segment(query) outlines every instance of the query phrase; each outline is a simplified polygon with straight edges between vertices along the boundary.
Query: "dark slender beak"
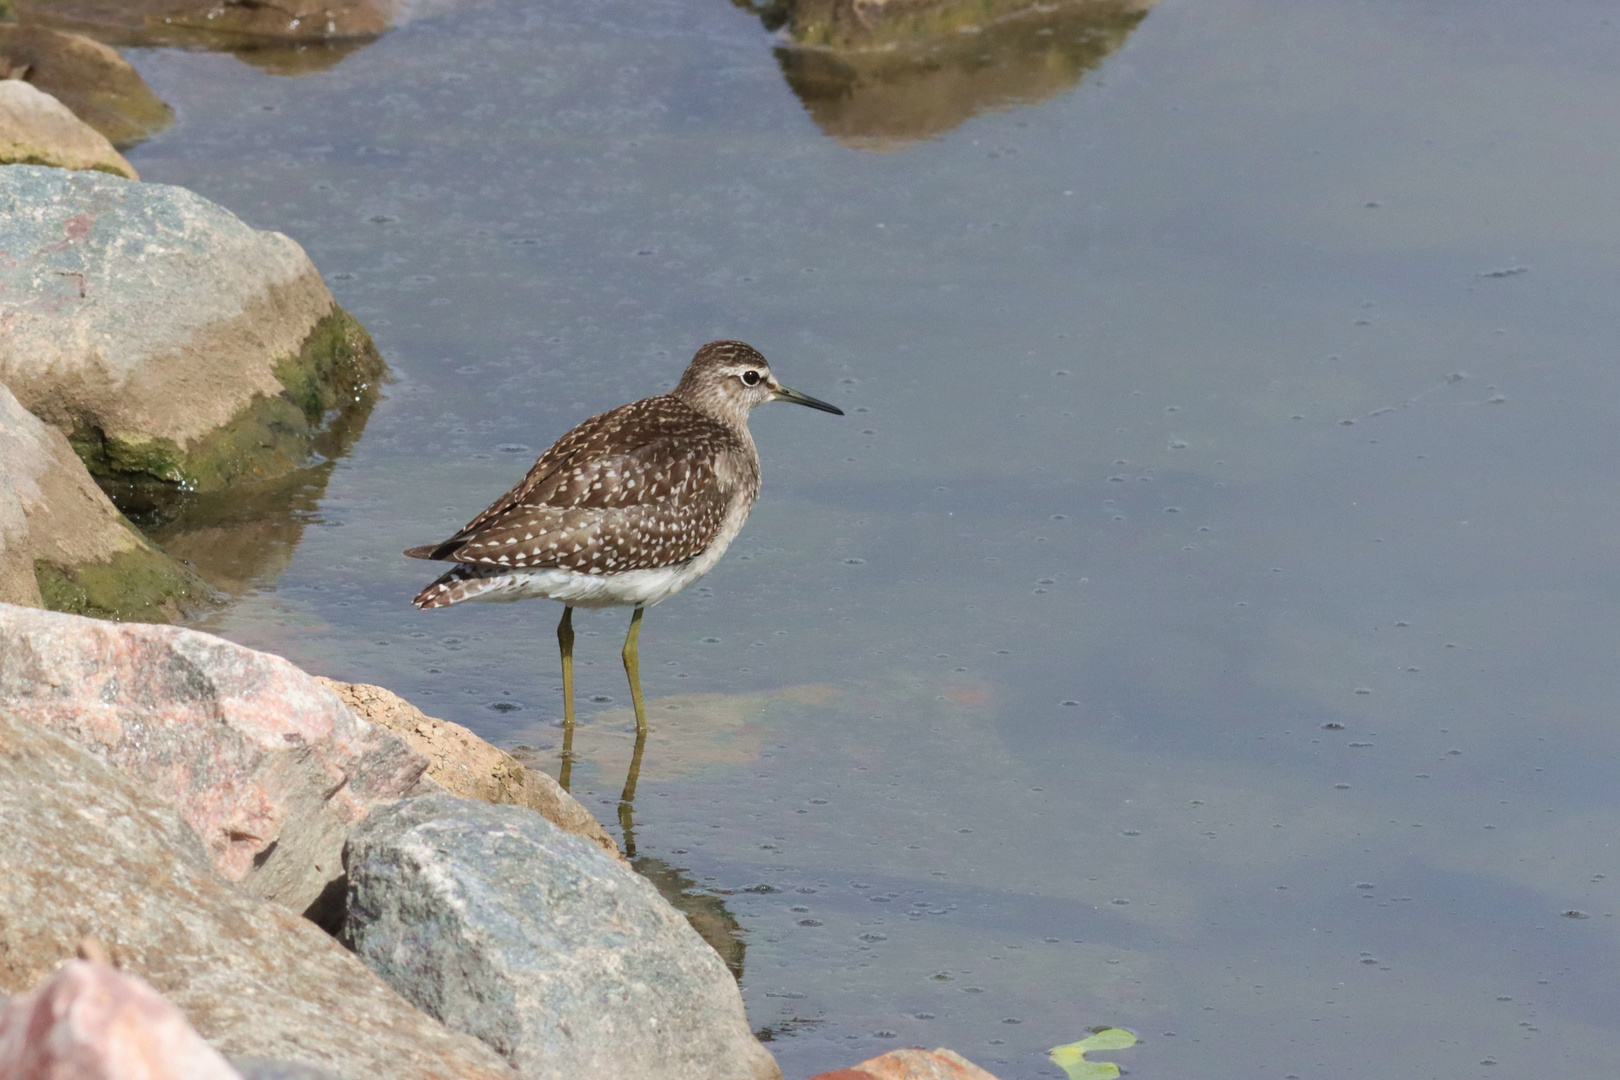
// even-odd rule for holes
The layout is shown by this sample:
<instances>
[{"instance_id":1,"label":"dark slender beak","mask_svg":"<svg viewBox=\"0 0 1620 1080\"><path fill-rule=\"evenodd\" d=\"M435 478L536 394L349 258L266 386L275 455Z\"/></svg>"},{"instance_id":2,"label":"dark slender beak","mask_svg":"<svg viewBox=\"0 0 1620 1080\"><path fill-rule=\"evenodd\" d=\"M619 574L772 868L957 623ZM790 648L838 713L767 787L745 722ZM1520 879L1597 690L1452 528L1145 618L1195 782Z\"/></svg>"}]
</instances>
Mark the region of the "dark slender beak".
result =
<instances>
[{"instance_id":1,"label":"dark slender beak","mask_svg":"<svg viewBox=\"0 0 1620 1080\"><path fill-rule=\"evenodd\" d=\"M838 415L844 415L842 410L833 405L784 386L780 386L774 391L773 400L791 402Z\"/></svg>"}]
</instances>

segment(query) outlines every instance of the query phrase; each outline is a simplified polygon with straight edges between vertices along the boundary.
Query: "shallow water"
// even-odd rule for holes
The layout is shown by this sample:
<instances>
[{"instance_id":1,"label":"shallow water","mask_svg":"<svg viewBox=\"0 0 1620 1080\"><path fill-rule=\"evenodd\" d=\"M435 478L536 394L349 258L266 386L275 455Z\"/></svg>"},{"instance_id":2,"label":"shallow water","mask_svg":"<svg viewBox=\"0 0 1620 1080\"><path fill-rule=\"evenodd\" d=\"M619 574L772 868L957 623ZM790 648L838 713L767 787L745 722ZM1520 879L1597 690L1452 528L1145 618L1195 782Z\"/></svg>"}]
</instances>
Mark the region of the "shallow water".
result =
<instances>
[{"instance_id":1,"label":"shallow water","mask_svg":"<svg viewBox=\"0 0 1620 1080\"><path fill-rule=\"evenodd\" d=\"M493 3L410 25L316 73L282 78L218 54L149 50L131 56L180 121L129 156L148 180L181 183L305 244L340 300L371 329L397 376L353 450L288 499L259 557L194 529L188 553L229 552L221 574L242 596L206 627L344 679L374 682L555 767L559 717L553 604L482 605L418 614L405 602L432 574L397 551L447 535L512 482L554 437L586 415L669 387L697 343L738 336L762 348L786 383L844 406L845 419L777 405L755 414L767 486L745 532L708 579L647 615L641 653L654 726L633 815L637 854L725 902L751 1016L793 1079L901 1045L949 1045L1008 1080L1059 1076L1043 1052L1102 1023L1134 1029L1144 1043L1113 1056L1139 1077L1605 1076L1620 1057L1616 918L1620 646L1614 348L1620 32L1606 3L1166 1L1074 79L969 101L955 129L826 135L795 96L761 21L718 0L548 4ZM578 613L583 759L574 786L611 825L631 740L617 649L625 612Z\"/></svg>"}]
</instances>

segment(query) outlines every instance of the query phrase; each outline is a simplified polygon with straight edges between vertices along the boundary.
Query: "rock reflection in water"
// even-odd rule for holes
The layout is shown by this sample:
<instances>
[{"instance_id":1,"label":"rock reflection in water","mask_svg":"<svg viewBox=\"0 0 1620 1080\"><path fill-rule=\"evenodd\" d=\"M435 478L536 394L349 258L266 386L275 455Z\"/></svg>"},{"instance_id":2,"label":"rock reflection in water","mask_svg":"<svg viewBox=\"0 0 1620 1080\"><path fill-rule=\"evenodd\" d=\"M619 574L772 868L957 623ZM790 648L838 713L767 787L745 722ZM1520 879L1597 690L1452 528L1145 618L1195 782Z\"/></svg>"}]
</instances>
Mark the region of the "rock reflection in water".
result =
<instances>
[{"instance_id":1,"label":"rock reflection in water","mask_svg":"<svg viewBox=\"0 0 1620 1080\"><path fill-rule=\"evenodd\" d=\"M229 50L236 59L269 75L292 77L322 72L334 67L345 58L371 44L375 38L363 38L334 41L246 46Z\"/></svg>"},{"instance_id":2,"label":"rock reflection in water","mask_svg":"<svg viewBox=\"0 0 1620 1080\"><path fill-rule=\"evenodd\" d=\"M945 0L931 3L900 0L788 0L768 5L734 0L759 15L768 29L783 31L792 43L776 51L785 79L821 130L845 145L870 150L891 150L948 132L981 112L1037 102L1066 92L1120 46L1157 0L1071 0L1065 3L1031 3L1027 0Z\"/></svg>"},{"instance_id":3,"label":"rock reflection in water","mask_svg":"<svg viewBox=\"0 0 1620 1080\"><path fill-rule=\"evenodd\" d=\"M206 582L231 598L271 585L289 565L307 524L315 518L333 467L329 464L295 474L279 483L253 486L249 489L195 496L158 518L141 514L145 534L172 556L188 563Z\"/></svg>"},{"instance_id":4,"label":"rock reflection in water","mask_svg":"<svg viewBox=\"0 0 1620 1080\"><path fill-rule=\"evenodd\" d=\"M316 435L314 449L320 463L274 480L208 493L183 493L154 484L102 483L116 505L149 537L170 555L186 562L210 585L230 598L273 585L290 563L308 524L319 521L319 506L338 458L348 453L361 434L377 398L374 384Z\"/></svg>"}]
</instances>

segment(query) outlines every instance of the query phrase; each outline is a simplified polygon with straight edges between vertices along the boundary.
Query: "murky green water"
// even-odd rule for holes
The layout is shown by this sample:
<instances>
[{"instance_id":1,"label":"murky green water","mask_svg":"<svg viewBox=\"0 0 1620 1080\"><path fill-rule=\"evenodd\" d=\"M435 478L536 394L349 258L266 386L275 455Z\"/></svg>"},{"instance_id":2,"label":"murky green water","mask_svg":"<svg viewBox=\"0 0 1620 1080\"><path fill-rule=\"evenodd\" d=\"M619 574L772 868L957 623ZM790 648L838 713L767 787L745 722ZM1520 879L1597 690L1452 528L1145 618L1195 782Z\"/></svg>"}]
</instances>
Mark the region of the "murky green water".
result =
<instances>
[{"instance_id":1,"label":"murky green water","mask_svg":"<svg viewBox=\"0 0 1620 1080\"><path fill-rule=\"evenodd\" d=\"M354 448L266 522L170 538L247 593L207 628L346 679L380 683L503 744L529 744L552 768L559 734L554 604L415 611L405 602L432 574L396 552L446 535L512 482L547 443L585 415L670 387L696 344L723 335L755 343L789 384L844 406L846 419L778 406L755 414L767 487L741 540L701 586L648 613L641 655L655 726L634 812L637 852L720 897L743 931L742 979L752 1016L793 1079L905 1044L950 1045L1008 1080L1058 1076L1043 1051L1102 1023L1132 1028L1144 1044L1116 1055L1135 1075L1167 1078L1598 1077L1620 1062L1620 896L1620 602L1614 284L1620 253L1620 16L1609 3L1166 1L1089 61L997 39L984 54L1070 67L1025 84L947 56L919 105L891 73L804 73L751 14L716 0L495 3L406 27L321 73L271 76L223 55L144 50L131 58L180 115L176 127L130 155L147 179L181 183L304 243L342 301L370 327L398 376ZM630 745L617 649L626 613L578 613L583 754L575 786L610 824ZM888 123L912 99L918 141Z\"/></svg>"}]
</instances>

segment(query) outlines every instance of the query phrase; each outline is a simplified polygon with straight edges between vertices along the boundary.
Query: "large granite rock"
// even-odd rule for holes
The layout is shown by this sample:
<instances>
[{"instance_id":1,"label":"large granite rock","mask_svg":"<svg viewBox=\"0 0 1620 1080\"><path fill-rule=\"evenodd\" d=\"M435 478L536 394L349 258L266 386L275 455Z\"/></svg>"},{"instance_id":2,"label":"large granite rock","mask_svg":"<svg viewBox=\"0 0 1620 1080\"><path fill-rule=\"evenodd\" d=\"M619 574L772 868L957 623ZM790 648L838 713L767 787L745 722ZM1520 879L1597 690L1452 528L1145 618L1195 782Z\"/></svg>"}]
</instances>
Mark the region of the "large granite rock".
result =
<instances>
[{"instance_id":1,"label":"large granite rock","mask_svg":"<svg viewBox=\"0 0 1620 1080\"><path fill-rule=\"evenodd\" d=\"M97 170L138 181L138 174L103 135L85 123L54 97L21 80L0 79L0 164L30 164L74 170Z\"/></svg>"},{"instance_id":2,"label":"large granite rock","mask_svg":"<svg viewBox=\"0 0 1620 1080\"><path fill-rule=\"evenodd\" d=\"M591 841L615 858L622 859L619 848L591 813L549 775L527 766L460 725L426 715L409 702L383 687L316 678L364 719L396 734L431 761L426 775L451 795L492 803L522 806L537 812L566 831Z\"/></svg>"},{"instance_id":3,"label":"large granite rock","mask_svg":"<svg viewBox=\"0 0 1620 1080\"><path fill-rule=\"evenodd\" d=\"M251 897L218 876L191 829L173 808L124 773L67 740L22 721L0 708L0 993L15 994L40 982L75 952L83 934L99 938L113 964L144 979L177 1006L202 1037L228 1056L309 1065L349 1080L516 1080L505 1063L479 1041L449 1031L411 1007L367 968L312 924L277 904Z\"/></svg>"},{"instance_id":4,"label":"large granite rock","mask_svg":"<svg viewBox=\"0 0 1620 1080\"><path fill-rule=\"evenodd\" d=\"M338 307L300 246L282 234L252 229L220 207L183 188L135 183L97 173L14 166L0 169L0 380L36 415L64 431L93 473L105 479L156 481L195 492L277 475L308 464L314 440L328 417L374 394L383 365L366 333Z\"/></svg>"},{"instance_id":5,"label":"large granite rock","mask_svg":"<svg viewBox=\"0 0 1620 1080\"><path fill-rule=\"evenodd\" d=\"M525 809L430 795L378 809L352 833L344 852L350 893L345 938L355 952L407 998L454 1029L475 1035L511 1061L526 1080L775 1080L781 1075L770 1055L750 1034L738 988L720 958L651 885L598 848Z\"/></svg>"},{"instance_id":6,"label":"large granite rock","mask_svg":"<svg viewBox=\"0 0 1620 1080\"><path fill-rule=\"evenodd\" d=\"M121 619L167 620L210 601L211 591L195 574L163 553L134 529L98 488L62 434L28 413L5 386L0 384L0 601Z\"/></svg>"},{"instance_id":7,"label":"large granite rock","mask_svg":"<svg viewBox=\"0 0 1620 1080\"><path fill-rule=\"evenodd\" d=\"M72 959L41 986L0 1006L0 1076L27 1080L244 1080L235 1070L191 1028L183 1015L145 982L102 963Z\"/></svg>"},{"instance_id":8,"label":"large granite rock","mask_svg":"<svg viewBox=\"0 0 1620 1080\"><path fill-rule=\"evenodd\" d=\"M0 78L22 79L54 97L118 148L127 148L173 123L173 110L152 91L133 67L111 47L83 36L40 27L0 24Z\"/></svg>"},{"instance_id":9,"label":"large granite rock","mask_svg":"<svg viewBox=\"0 0 1620 1080\"><path fill-rule=\"evenodd\" d=\"M0 604L0 709L68 737L118 766L175 805L197 834L218 872L258 895L303 912L341 875L341 849L349 829L379 803L394 800L415 788L428 762L395 736L361 721L330 691L286 660L195 631L166 626L114 623Z\"/></svg>"}]
</instances>

